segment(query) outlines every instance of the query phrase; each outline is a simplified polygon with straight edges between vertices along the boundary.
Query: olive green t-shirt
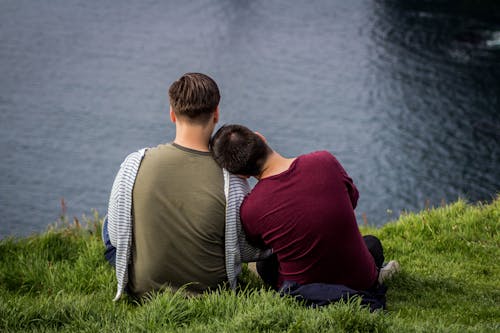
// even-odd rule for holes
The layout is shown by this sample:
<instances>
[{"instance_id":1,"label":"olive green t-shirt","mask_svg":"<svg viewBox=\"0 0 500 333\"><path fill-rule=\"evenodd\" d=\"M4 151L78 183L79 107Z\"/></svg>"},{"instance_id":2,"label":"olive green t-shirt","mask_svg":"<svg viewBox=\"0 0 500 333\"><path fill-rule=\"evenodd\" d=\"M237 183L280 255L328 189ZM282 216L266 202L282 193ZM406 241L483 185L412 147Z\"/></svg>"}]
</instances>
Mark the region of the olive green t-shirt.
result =
<instances>
[{"instance_id":1,"label":"olive green t-shirt","mask_svg":"<svg viewBox=\"0 0 500 333\"><path fill-rule=\"evenodd\" d=\"M132 262L129 272L129 288L131 293L137 296L141 296L150 291L169 286L176 288L188 283L196 282L187 288L198 292L215 287L227 280L224 252L225 206L224 183L222 170L217 165L208 152L195 151L173 143L160 145L147 150L139 169L133 190L133 233Z\"/></svg>"}]
</instances>

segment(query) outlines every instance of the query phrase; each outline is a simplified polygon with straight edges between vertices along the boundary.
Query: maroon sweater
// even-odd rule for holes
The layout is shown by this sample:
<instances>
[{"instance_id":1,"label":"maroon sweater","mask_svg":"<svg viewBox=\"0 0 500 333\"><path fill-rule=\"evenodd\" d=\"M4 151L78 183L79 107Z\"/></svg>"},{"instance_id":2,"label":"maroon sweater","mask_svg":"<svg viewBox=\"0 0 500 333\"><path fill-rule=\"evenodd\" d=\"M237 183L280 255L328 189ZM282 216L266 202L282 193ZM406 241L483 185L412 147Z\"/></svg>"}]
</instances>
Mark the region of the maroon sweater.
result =
<instances>
[{"instance_id":1,"label":"maroon sweater","mask_svg":"<svg viewBox=\"0 0 500 333\"><path fill-rule=\"evenodd\" d=\"M374 261L365 244L359 231L354 213L358 197L358 192L351 179L333 155L325 151L321 151L299 156L285 172L260 180L241 205L241 221L249 239L258 245L271 247L277 255L280 265L278 288L284 280L291 280L301 284L314 283L323 283L342 284L357 290L365 290L373 286L378 274Z\"/></svg>"}]
</instances>

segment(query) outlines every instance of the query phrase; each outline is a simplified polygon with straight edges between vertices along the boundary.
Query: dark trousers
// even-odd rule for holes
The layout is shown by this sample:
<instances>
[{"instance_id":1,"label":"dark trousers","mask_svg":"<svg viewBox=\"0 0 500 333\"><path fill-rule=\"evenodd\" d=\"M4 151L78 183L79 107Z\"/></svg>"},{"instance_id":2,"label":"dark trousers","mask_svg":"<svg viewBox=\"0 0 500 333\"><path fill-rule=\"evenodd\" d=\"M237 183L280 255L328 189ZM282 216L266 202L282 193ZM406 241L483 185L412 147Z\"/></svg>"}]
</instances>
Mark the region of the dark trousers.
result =
<instances>
[{"instance_id":1,"label":"dark trousers","mask_svg":"<svg viewBox=\"0 0 500 333\"><path fill-rule=\"evenodd\" d=\"M376 265L379 270L382 267L385 260L383 249L381 242L378 238L372 235L365 235L367 236L363 236L364 241L369 251L374 259Z\"/></svg>"},{"instance_id":2,"label":"dark trousers","mask_svg":"<svg viewBox=\"0 0 500 333\"><path fill-rule=\"evenodd\" d=\"M106 218L103 223L102 234L103 241L105 246L105 250L104 255L105 259L114 267L115 267L116 259L116 248L112 245L109 237L109 233L107 229L108 222L107 218Z\"/></svg>"},{"instance_id":3,"label":"dark trousers","mask_svg":"<svg viewBox=\"0 0 500 333\"><path fill-rule=\"evenodd\" d=\"M274 253L272 256L265 260L257 262L256 265L257 271L261 278L266 284L271 286L275 289L277 289L279 274L279 263L276 255ZM362 237L363 238L368 249L375 261L377 268L380 269L385 261L384 257L382 244L378 238L372 235L367 235Z\"/></svg>"}]
</instances>

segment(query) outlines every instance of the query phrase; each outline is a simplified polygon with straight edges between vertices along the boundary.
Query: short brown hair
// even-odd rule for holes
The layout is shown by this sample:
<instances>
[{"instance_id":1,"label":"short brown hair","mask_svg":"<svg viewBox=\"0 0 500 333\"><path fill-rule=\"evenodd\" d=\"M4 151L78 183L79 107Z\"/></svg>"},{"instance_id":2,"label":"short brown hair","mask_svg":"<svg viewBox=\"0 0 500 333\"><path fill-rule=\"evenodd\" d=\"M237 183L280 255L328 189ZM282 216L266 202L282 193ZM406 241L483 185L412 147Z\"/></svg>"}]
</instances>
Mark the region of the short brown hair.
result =
<instances>
[{"instance_id":1,"label":"short brown hair","mask_svg":"<svg viewBox=\"0 0 500 333\"><path fill-rule=\"evenodd\" d=\"M171 84L169 91L170 105L177 116L184 117L190 121L200 123L206 123L212 114L216 109L220 101L220 95L218 87L215 81L207 75L200 73L187 73Z\"/></svg>"},{"instance_id":2,"label":"short brown hair","mask_svg":"<svg viewBox=\"0 0 500 333\"><path fill-rule=\"evenodd\" d=\"M223 168L234 174L248 176L259 176L268 157L272 151L261 137L246 127L241 125L224 125L216 132L211 141L210 147L214 160Z\"/></svg>"}]
</instances>

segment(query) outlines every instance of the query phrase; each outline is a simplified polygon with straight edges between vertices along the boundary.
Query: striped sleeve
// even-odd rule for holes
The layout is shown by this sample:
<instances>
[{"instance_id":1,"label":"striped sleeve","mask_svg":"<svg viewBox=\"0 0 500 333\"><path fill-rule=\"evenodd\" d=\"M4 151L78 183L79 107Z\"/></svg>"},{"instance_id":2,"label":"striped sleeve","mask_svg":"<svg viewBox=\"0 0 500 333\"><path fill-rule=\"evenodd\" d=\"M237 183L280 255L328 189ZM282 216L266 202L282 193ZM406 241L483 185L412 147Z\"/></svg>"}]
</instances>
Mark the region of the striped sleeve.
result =
<instances>
[{"instance_id":1,"label":"striped sleeve","mask_svg":"<svg viewBox=\"0 0 500 333\"><path fill-rule=\"evenodd\" d=\"M237 283L237 278L241 271L241 266L242 262L248 262L261 260L266 258L273 252L270 249L266 250L259 249L249 244L241 224L240 217L240 207L246 195L251 191L247 181L224 170L225 191L226 199L226 223L225 240L226 270L230 287L234 289Z\"/></svg>"},{"instance_id":2,"label":"striped sleeve","mask_svg":"<svg viewBox=\"0 0 500 333\"><path fill-rule=\"evenodd\" d=\"M111 243L116 249L116 265L117 293L114 300L118 300L122 294L128 281L128 265L130 261L131 248L132 244L132 192L138 170L146 149L141 149L140 151L132 153L126 157L119 170L116 176L112 188L108 208L108 231Z\"/></svg>"}]
</instances>

